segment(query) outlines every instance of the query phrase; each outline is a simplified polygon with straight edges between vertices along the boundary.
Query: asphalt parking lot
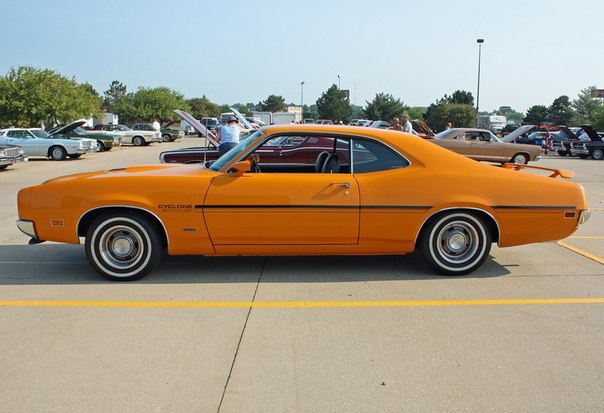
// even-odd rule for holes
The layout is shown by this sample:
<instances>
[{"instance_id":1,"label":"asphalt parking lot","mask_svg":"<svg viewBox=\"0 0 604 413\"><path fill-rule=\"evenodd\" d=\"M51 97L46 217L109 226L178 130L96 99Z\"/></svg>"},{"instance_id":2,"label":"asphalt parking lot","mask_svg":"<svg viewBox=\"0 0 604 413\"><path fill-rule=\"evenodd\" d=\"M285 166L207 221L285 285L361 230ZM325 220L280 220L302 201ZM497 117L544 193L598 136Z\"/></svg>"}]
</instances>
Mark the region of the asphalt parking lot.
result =
<instances>
[{"instance_id":1,"label":"asphalt parking lot","mask_svg":"<svg viewBox=\"0 0 604 413\"><path fill-rule=\"evenodd\" d=\"M15 228L17 190L59 175L145 163L157 163L159 151L195 145L198 139L186 137L183 141L140 147L124 147L63 162L32 160L0 173L0 411L53 412L161 411L194 412L297 412L516 411L602 412L604 403L604 162L547 156L534 165L575 170L575 181L585 185L593 217L571 237L560 242L501 249L494 247L485 265L471 275L460 277L435 277L417 255L376 257L166 257L149 277L135 283L106 282L86 262L83 246L49 243L27 246L28 239Z\"/></svg>"}]
</instances>

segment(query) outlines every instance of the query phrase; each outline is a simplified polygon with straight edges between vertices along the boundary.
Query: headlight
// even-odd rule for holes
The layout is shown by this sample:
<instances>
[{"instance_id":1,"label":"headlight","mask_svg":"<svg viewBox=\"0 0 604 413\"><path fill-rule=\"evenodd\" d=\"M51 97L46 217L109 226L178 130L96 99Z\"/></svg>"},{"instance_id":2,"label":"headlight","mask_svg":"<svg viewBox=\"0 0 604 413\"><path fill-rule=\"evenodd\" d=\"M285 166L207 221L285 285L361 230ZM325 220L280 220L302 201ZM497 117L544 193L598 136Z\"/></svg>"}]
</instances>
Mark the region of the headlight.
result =
<instances>
[{"instance_id":1,"label":"headlight","mask_svg":"<svg viewBox=\"0 0 604 413\"><path fill-rule=\"evenodd\" d=\"M5 156L5 152L4 149L0 149L0 157L4 157Z\"/></svg>"},{"instance_id":2,"label":"headlight","mask_svg":"<svg viewBox=\"0 0 604 413\"><path fill-rule=\"evenodd\" d=\"M78 145L78 149L85 149L85 147L84 142L80 141Z\"/></svg>"},{"instance_id":3,"label":"headlight","mask_svg":"<svg viewBox=\"0 0 604 413\"><path fill-rule=\"evenodd\" d=\"M19 147L18 151L19 155L23 155L24 153L24 151L22 147Z\"/></svg>"}]
</instances>

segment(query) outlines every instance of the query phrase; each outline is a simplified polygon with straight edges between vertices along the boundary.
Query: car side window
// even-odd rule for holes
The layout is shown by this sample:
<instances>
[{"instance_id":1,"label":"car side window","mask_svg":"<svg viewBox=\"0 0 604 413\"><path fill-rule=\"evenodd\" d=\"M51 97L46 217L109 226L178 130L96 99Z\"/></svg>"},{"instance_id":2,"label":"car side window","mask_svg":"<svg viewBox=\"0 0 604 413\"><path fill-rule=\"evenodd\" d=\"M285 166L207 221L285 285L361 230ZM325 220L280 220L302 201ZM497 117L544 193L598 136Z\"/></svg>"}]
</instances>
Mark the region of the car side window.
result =
<instances>
[{"instance_id":1,"label":"car side window","mask_svg":"<svg viewBox=\"0 0 604 413\"><path fill-rule=\"evenodd\" d=\"M357 139L353 139L352 151L353 165L353 173L367 173L383 171L394 169L404 168L410 165L409 161L404 158L393 150L377 142L373 141Z\"/></svg>"}]
</instances>

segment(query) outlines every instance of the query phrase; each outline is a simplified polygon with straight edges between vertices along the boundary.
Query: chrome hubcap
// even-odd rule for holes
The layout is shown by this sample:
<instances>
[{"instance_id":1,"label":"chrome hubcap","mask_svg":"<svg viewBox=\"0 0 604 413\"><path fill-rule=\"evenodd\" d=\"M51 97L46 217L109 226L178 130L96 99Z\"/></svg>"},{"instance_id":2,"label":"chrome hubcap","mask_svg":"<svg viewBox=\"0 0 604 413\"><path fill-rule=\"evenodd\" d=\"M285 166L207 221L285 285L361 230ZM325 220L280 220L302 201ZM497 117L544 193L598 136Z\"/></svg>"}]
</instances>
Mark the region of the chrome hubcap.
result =
<instances>
[{"instance_id":1,"label":"chrome hubcap","mask_svg":"<svg viewBox=\"0 0 604 413\"><path fill-rule=\"evenodd\" d=\"M474 227L468 223L463 221L452 221L438 232L436 239L436 247L441 257L448 262L454 264L460 264L472 259L478 248L479 235Z\"/></svg>"},{"instance_id":2,"label":"chrome hubcap","mask_svg":"<svg viewBox=\"0 0 604 413\"><path fill-rule=\"evenodd\" d=\"M144 242L141 236L130 228L126 226L117 226L113 227L102 235L99 244L101 257L103 261L112 267L122 270L130 268L137 264L143 258L144 252Z\"/></svg>"}]
</instances>

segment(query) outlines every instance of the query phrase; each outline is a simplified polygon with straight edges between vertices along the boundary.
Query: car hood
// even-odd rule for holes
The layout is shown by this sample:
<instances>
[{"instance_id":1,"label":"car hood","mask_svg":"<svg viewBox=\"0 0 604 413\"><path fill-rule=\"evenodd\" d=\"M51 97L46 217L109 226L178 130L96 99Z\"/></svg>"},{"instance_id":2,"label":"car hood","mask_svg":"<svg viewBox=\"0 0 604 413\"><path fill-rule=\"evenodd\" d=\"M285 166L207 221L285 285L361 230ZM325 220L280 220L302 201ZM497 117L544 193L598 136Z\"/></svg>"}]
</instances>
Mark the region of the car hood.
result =
<instances>
[{"instance_id":1,"label":"car hood","mask_svg":"<svg viewBox=\"0 0 604 413\"><path fill-rule=\"evenodd\" d=\"M68 124L58 128L55 130L53 130L51 134L54 135L65 134L87 123L88 122L84 119L80 119Z\"/></svg>"},{"instance_id":2,"label":"car hood","mask_svg":"<svg viewBox=\"0 0 604 413\"><path fill-rule=\"evenodd\" d=\"M206 138L213 144L218 148L219 144L215 135L196 119L193 116L186 112L178 109L172 111L177 114L193 127L200 135Z\"/></svg>"},{"instance_id":3,"label":"car hood","mask_svg":"<svg viewBox=\"0 0 604 413\"><path fill-rule=\"evenodd\" d=\"M592 141L602 141L602 139L599 135L591 125L581 125L581 127Z\"/></svg>"},{"instance_id":4,"label":"car hood","mask_svg":"<svg viewBox=\"0 0 604 413\"><path fill-rule=\"evenodd\" d=\"M559 126L559 136L565 140L576 140L578 139L577 135L570 130L567 126Z\"/></svg>"},{"instance_id":5,"label":"car hood","mask_svg":"<svg viewBox=\"0 0 604 413\"><path fill-rule=\"evenodd\" d=\"M535 128L535 125L523 125L518 128L514 131L502 138L503 141L508 143L513 141L517 138Z\"/></svg>"}]
</instances>

